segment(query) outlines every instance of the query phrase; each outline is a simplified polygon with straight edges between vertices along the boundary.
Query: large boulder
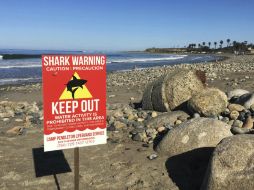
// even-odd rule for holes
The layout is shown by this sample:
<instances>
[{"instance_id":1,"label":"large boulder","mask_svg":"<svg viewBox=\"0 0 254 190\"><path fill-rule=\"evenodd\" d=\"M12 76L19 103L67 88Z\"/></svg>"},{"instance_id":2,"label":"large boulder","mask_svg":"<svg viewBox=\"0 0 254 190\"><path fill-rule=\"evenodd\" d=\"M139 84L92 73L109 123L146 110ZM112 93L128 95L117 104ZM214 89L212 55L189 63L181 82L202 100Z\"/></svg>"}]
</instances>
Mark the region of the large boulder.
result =
<instances>
[{"instance_id":1,"label":"large boulder","mask_svg":"<svg viewBox=\"0 0 254 190\"><path fill-rule=\"evenodd\" d=\"M237 99L236 100L234 103L240 104L244 106L246 109L250 109L251 106L254 105L254 93L246 93L248 94L244 94Z\"/></svg>"},{"instance_id":2,"label":"large boulder","mask_svg":"<svg viewBox=\"0 0 254 190\"><path fill-rule=\"evenodd\" d=\"M156 148L156 151L163 155L172 156L180 154L189 151L199 148L210 147L215 147L223 138L233 135L230 131L230 126L221 121L215 119L209 118L196 118L187 121L181 124L177 127L170 130L161 141Z\"/></svg>"},{"instance_id":3,"label":"large boulder","mask_svg":"<svg viewBox=\"0 0 254 190\"><path fill-rule=\"evenodd\" d=\"M239 97L245 94L249 93L249 91L241 89L235 89L233 90L232 90L227 93L228 99L229 100L233 98Z\"/></svg>"},{"instance_id":4,"label":"large boulder","mask_svg":"<svg viewBox=\"0 0 254 190\"><path fill-rule=\"evenodd\" d=\"M156 129L163 126L168 125L173 126L177 120L185 121L186 120L190 117L188 114L183 111L174 111L172 112L167 112L160 115L147 121L146 125L150 128L154 128Z\"/></svg>"},{"instance_id":5,"label":"large boulder","mask_svg":"<svg viewBox=\"0 0 254 190\"><path fill-rule=\"evenodd\" d=\"M241 189L248 190L253 190L254 188L254 136L249 134L242 135L237 135L223 139L218 145L213 153L210 163L207 170L206 176L203 183L202 189L207 190L225 190L223 189L237 190Z\"/></svg>"},{"instance_id":6,"label":"large boulder","mask_svg":"<svg viewBox=\"0 0 254 190\"><path fill-rule=\"evenodd\" d=\"M190 111L194 113L196 112L200 114L201 115L209 117L218 115L226 109L228 103L226 94L220 90L215 88L206 88L206 89L194 95L188 102L188 107Z\"/></svg>"},{"instance_id":7,"label":"large boulder","mask_svg":"<svg viewBox=\"0 0 254 190\"><path fill-rule=\"evenodd\" d=\"M173 110L180 106L188 100L195 94L200 91L204 89L205 78L205 74L200 71L181 70L175 72L166 74L147 86L144 92L142 101L142 105L143 109L154 110L164 112Z\"/></svg>"}]
</instances>

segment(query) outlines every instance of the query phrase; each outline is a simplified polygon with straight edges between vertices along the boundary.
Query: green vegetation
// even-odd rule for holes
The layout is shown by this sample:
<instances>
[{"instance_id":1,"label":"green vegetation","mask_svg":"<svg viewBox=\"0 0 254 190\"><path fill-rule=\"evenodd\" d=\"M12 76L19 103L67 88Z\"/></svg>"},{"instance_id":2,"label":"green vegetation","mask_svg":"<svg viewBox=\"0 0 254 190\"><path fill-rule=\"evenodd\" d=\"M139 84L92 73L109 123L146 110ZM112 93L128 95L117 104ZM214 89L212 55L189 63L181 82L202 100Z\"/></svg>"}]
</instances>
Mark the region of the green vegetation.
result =
<instances>
[{"instance_id":1,"label":"green vegetation","mask_svg":"<svg viewBox=\"0 0 254 190\"><path fill-rule=\"evenodd\" d=\"M233 41L231 44L231 39L227 39L225 40L226 44L227 45L223 47L224 42L225 41L221 40L218 42L213 42L213 48L212 46L212 42L193 43L187 44L189 45L181 48L154 48L156 47L146 49L145 51L151 53L184 53L188 52L193 53L219 53L217 52L226 53L244 54L247 53L254 53L253 51L254 47L254 44L250 43L246 42L248 41L241 42Z\"/></svg>"}]
</instances>

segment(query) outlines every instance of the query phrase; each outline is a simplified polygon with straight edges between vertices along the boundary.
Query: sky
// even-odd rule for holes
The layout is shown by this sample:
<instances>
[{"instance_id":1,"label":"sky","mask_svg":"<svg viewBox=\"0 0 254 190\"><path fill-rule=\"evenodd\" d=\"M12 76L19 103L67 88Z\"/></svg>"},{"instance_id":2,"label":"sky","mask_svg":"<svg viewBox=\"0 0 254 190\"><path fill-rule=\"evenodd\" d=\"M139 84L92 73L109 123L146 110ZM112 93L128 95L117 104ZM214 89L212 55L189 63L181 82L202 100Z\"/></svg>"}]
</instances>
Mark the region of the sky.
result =
<instances>
[{"instance_id":1,"label":"sky","mask_svg":"<svg viewBox=\"0 0 254 190\"><path fill-rule=\"evenodd\" d=\"M212 42L223 40L225 45L228 38L232 40L254 42L254 16L253 12L254 0L148 0L40 0L3 0L0 6L0 49L32 49L65 50L142 50L151 47L182 47L192 43Z\"/></svg>"}]
</instances>

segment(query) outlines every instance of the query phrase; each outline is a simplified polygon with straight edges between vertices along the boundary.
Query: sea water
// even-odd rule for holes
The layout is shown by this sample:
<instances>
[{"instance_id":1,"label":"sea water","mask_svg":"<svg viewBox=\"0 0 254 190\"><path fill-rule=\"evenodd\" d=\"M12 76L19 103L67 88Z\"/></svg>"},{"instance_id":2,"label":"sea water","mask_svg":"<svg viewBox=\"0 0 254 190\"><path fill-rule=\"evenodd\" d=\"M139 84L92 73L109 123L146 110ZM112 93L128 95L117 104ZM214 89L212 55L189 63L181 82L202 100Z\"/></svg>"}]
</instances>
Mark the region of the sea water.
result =
<instances>
[{"instance_id":1,"label":"sea water","mask_svg":"<svg viewBox=\"0 0 254 190\"><path fill-rule=\"evenodd\" d=\"M152 67L185 63L191 63L206 62L214 60L219 58L213 55L187 55L165 54L155 54L140 52L116 52L94 51L61 51L39 50L5 50L1 49L0 52L0 85L8 84L12 84L32 82L37 82L41 81L41 60L39 55L43 54L105 54L107 57L107 72L119 71L145 68ZM12 59L4 59L3 55L7 54L13 55L25 55L23 59L22 56ZM38 55L39 56L31 56L31 58L27 58L26 55Z\"/></svg>"}]
</instances>

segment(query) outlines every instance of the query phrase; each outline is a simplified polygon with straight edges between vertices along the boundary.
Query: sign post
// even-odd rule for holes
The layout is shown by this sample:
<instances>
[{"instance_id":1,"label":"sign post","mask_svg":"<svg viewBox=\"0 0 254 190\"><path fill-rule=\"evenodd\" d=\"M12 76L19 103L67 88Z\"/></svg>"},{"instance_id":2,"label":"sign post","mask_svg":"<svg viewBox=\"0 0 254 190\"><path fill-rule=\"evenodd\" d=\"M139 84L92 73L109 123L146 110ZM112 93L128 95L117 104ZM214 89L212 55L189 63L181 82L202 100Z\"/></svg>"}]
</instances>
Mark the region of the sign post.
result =
<instances>
[{"instance_id":1,"label":"sign post","mask_svg":"<svg viewBox=\"0 0 254 190\"><path fill-rule=\"evenodd\" d=\"M77 147L75 148L74 149L74 190L79 190L79 148Z\"/></svg>"},{"instance_id":2,"label":"sign post","mask_svg":"<svg viewBox=\"0 0 254 190\"><path fill-rule=\"evenodd\" d=\"M75 190L79 190L79 147L97 145L106 143L106 55L42 55L42 62L43 89L44 123L44 151L51 151L72 148L74 148L74 184Z\"/></svg>"}]
</instances>

